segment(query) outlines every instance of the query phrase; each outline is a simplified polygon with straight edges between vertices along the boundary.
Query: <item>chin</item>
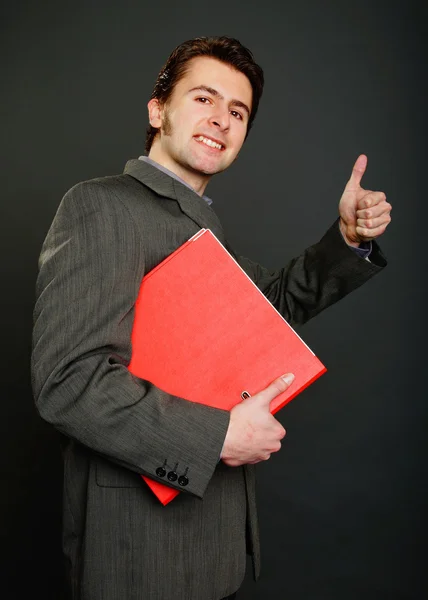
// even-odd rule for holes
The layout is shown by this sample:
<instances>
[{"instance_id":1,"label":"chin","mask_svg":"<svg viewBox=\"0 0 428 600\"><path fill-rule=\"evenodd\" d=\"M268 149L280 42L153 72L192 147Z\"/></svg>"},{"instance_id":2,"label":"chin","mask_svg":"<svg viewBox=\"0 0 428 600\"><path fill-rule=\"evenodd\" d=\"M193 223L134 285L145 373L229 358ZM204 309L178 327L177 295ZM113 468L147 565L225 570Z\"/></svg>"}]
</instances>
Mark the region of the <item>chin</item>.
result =
<instances>
[{"instance_id":1,"label":"chin","mask_svg":"<svg viewBox=\"0 0 428 600\"><path fill-rule=\"evenodd\" d=\"M193 164L188 165L196 172L201 173L208 176L212 176L225 170L228 166L221 163L217 163L212 165L208 164L205 162L198 161L194 161Z\"/></svg>"},{"instance_id":2,"label":"chin","mask_svg":"<svg viewBox=\"0 0 428 600\"><path fill-rule=\"evenodd\" d=\"M196 170L198 171L197 172L208 176L212 176L222 171L224 169L215 168L217 169L201 168Z\"/></svg>"}]
</instances>

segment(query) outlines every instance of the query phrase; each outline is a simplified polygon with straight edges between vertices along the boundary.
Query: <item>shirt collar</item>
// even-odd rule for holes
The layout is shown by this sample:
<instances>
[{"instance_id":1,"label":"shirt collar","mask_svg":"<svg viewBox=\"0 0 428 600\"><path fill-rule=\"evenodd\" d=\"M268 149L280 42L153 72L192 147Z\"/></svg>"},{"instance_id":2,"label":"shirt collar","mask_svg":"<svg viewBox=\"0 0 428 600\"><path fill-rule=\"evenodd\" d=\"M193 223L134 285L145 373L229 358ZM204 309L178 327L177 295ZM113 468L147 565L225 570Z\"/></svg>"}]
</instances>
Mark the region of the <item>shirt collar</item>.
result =
<instances>
[{"instance_id":1,"label":"shirt collar","mask_svg":"<svg viewBox=\"0 0 428 600\"><path fill-rule=\"evenodd\" d=\"M138 159L149 164L157 168L161 171L178 181L193 191L195 191L190 185L174 173L162 165L151 159L147 156L140 156ZM211 205L213 201L207 196L202 194L201 198L206 201L208 205Z\"/></svg>"}]
</instances>

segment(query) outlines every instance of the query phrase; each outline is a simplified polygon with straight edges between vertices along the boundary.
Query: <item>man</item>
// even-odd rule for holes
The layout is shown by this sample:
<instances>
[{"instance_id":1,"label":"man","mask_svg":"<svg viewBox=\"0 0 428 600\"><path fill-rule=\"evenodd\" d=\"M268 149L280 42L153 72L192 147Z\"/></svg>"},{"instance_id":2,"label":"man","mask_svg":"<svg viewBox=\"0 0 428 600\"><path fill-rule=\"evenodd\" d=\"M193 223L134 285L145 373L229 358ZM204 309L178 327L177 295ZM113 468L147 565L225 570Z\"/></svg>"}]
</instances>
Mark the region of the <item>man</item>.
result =
<instances>
[{"instance_id":1,"label":"man","mask_svg":"<svg viewBox=\"0 0 428 600\"><path fill-rule=\"evenodd\" d=\"M233 596L244 578L246 550L252 555L255 578L259 572L259 547L255 501L254 465L279 450L285 430L269 412L269 402L292 382L291 373L274 381L271 386L226 412L174 397L128 373L134 305L142 277L201 228L209 228L225 244L223 229L203 192L211 176L227 168L235 160L254 120L263 86L263 75L249 51L237 41L226 37L193 39L175 49L160 74L148 107L150 124L146 147L149 156L127 162L124 175L97 179L74 186L64 197L42 248L37 288L32 365L34 392L39 413L65 436L63 544L72 598L84 600L217 600ZM386 263L375 241L389 223L391 208L382 192L366 192L360 185L367 157L359 156L339 204L339 219L317 243L276 273L239 256L235 258L287 320L300 325L380 271ZM164 508L140 478L142 473L182 491L180 495Z\"/></svg>"}]
</instances>

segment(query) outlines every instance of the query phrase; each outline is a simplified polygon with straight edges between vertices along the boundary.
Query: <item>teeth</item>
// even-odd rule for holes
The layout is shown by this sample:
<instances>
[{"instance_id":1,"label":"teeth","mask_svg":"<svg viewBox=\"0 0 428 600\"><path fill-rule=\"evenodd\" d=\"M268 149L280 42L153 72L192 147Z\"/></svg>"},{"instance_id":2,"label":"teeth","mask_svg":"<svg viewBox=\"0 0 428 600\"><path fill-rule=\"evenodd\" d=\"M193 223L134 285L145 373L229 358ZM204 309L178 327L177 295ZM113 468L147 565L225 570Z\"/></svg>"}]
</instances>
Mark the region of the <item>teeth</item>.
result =
<instances>
[{"instance_id":1,"label":"teeth","mask_svg":"<svg viewBox=\"0 0 428 600\"><path fill-rule=\"evenodd\" d=\"M216 148L220 150L222 147L222 145L215 142L203 136L199 136L197 139L197 140L202 142L211 147Z\"/></svg>"}]
</instances>

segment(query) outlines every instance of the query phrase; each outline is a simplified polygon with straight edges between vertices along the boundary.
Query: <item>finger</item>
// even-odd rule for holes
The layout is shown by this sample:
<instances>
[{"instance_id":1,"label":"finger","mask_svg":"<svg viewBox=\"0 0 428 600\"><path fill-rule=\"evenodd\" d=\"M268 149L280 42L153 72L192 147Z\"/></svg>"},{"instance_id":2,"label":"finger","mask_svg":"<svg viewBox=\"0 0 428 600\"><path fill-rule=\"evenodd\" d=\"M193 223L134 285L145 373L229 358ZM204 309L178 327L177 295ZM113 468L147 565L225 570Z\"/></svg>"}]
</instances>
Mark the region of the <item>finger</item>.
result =
<instances>
[{"instance_id":1,"label":"finger","mask_svg":"<svg viewBox=\"0 0 428 600\"><path fill-rule=\"evenodd\" d=\"M269 460L270 456L270 454L269 453L259 454L258 458L255 459L247 462L246 464L257 464L260 462L264 461Z\"/></svg>"},{"instance_id":2,"label":"finger","mask_svg":"<svg viewBox=\"0 0 428 600\"><path fill-rule=\"evenodd\" d=\"M369 241L383 234L390 221L389 222L373 229L369 229L356 226L356 232L359 237L364 241Z\"/></svg>"},{"instance_id":3,"label":"finger","mask_svg":"<svg viewBox=\"0 0 428 600\"><path fill-rule=\"evenodd\" d=\"M262 402L268 405L270 404L270 402L280 394L286 391L291 384L294 379L294 374L288 373L278 378L273 382L266 388L254 396L253 399L257 397L262 400Z\"/></svg>"},{"instance_id":4,"label":"finger","mask_svg":"<svg viewBox=\"0 0 428 600\"><path fill-rule=\"evenodd\" d=\"M357 226L364 229L372 230L384 224L388 224L391 220L389 213L381 215L380 217L370 219L357 219Z\"/></svg>"},{"instance_id":5,"label":"finger","mask_svg":"<svg viewBox=\"0 0 428 600\"><path fill-rule=\"evenodd\" d=\"M366 155L362 154L357 159L352 170L351 176L349 180L345 187L345 192L354 190L358 188L366 169L368 160Z\"/></svg>"},{"instance_id":6,"label":"finger","mask_svg":"<svg viewBox=\"0 0 428 600\"><path fill-rule=\"evenodd\" d=\"M285 428L281 425L280 424L280 429L278 431L278 437L280 440L284 438L286 436L286 432Z\"/></svg>"},{"instance_id":7,"label":"finger","mask_svg":"<svg viewBox=\"0 0 428 600\"><path fill-rule=\"evenodd\" d=\"M357 210L368 208L375 206L380 203L386 201L386 195L382 192L374 192L370 191L367 192L359 198L357 198Z\"/></svg>"},{"instance_id":8,"label":"finger","mask_svg":"<svg viewBox=\"0 0 428 600\"><path fill-rule=\"evenodd\" d=\"M384 214L389 213L392 209L391 204L385 201L378 204L370 208L366 208L357 210L356 213L357 219L369 219L378 217Z\"/></svg>"}]
</instances>

